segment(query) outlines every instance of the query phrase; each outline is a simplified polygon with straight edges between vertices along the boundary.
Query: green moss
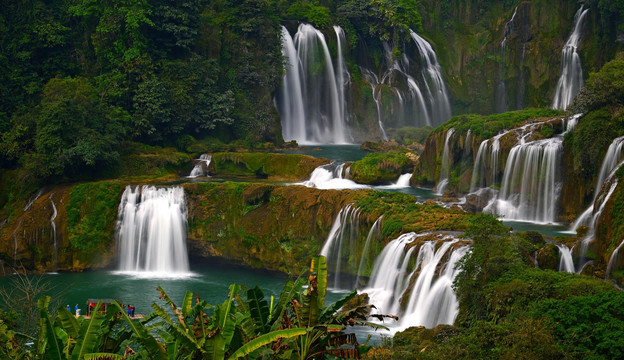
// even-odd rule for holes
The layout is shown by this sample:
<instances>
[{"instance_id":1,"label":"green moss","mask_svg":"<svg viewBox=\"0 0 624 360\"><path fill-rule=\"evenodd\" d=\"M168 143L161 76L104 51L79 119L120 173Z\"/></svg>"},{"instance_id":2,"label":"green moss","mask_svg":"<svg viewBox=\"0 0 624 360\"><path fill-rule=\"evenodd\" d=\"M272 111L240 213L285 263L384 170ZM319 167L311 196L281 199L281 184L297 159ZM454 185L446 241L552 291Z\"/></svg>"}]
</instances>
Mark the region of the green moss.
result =
<instances>
[{"instance_id":1,"label":"green moss","mask_svg":"<svg viewBox=\"0 0 624 360\"><path fill-rule=\"evenodd\" d=\"M521 124L528 119L544 117L551 117L563 115L563 111L546 108L533 108L529 109L506 112L507 113L489 115L485 116L476 114L472 114L458 115L453 117L443 125L434 130L434 133L439 132L443 132L451 128L455 129L456 133L462 134L470 130L476 135L483 139L491 138L502 130L513 128Z\"/></svg>"},{"instance_id":2,"label":"green moss","mask_svg":"<svg viewBox=\"0 0 624 360\"><path fill-rule=\"evenodd\" d=\"M303 180L309 177L313 170L318 166L329 163L329 160L323 159L318 159L310 156L297 154L250 153L213 153L211 165L212 167L211 173L218 176L233 176L257 178L268 178L276 180L288 180L292 181Z\"/></svg>"},{"instance_id":3,"label":"green moss","mask_svg":"<svg viewBox=\"0 0 624 360\"><path fill-rule=\"evenodd\" d=\"M117 177L132 179L150 178L182 174L190 172L191 156L177 151L173 148L164 148L137 143L127 142L123 146L118 173L114 174Z\"/></svg>"},{"instance_id":4,"label":"green moss","mask_svg":"<svg viewBox=\"0 0 624 360\"><path fill-rule=\"evenodd\" d=\"M404 152L396 152L394 153L369 153L362 159L353 163L351 167L350 178L356 182L368 184L379 184L388 183L398 178L398 176L411 170L412 164L410 159L406 156Z\"/></svg>"},{"instance_id":5,"label":"green moss","mask_svg":"<svg viewBox=\"0 0 624 360\"><path fill-rule=\"evenodd\" d=\"M121 190L121 184L108 182L99 182L97 183L86 183L77 185L73 187L70 193L70 200L67 206L67 225L69 236L69 240L73 248L83 250L91 250L103 244L106 244L112 240L113 236L115 219Z\"/></svg>"}]
</instances>

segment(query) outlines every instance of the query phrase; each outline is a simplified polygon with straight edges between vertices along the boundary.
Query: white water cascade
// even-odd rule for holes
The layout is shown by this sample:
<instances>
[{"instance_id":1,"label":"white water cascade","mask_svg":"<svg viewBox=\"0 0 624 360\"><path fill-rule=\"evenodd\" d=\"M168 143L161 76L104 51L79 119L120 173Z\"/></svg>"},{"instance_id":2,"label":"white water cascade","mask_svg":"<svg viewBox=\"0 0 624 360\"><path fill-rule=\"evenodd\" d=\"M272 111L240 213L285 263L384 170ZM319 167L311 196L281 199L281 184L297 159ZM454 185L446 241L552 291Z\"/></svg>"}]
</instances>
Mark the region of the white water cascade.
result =
<instances>
[{"instance_id":1,"label":"white water cascade","mask_svg":"<svg viewBox=\"0 0 624 360\"><path fill-rule=\"evenodd\" d=\"M368 234L366 240L365 244L362 250L361 255L355 286L358 287L360 284L360 278L365 275L367 269L375 265L371 258L370 253L371 242L374 240L377 240L381 238L382 223L383 215L375 221Z\"/></svg>"},{"instance_id":2,"label":"white water cascade","mask_svg":"<svg viewBox=\"0 0 624 360\"><path fill-rule=\"evenodd\" d=\"M344 169L345 163L333 162L329 164L317 167L312 173L309 180L297 184L320 189L356 189L367 188L368 186L359 184L347 178L348 169Z\"/></svg>"},{"instance_id":3,"label":"white water cascade","mask_svg":"<svg viewBox=\"0 0 624 360\"><path fill-rule=\"evenodd\" d=\"M572 255L572 249L564 245L559 243L555 243L559 250L560 259L558 267L558 271L563 271L571 273L575 273L575 268Z\"/></svg>"},{"instance_id":4,"label":"white water cascade","mask_svg":"<svg viewBox=\"0 0 624 360\"><path fill-rule=\"evenodd\" d=\"M594 192L594 197L591 204L575 221L570 230L570 232L575 233L578 228L583 225L585 226L589 226L590 219L594 209L594 203L603 185L606 178L622 159L624 156L624 135L613 140L608 149L602 162Z\"/></svg>"},{"instance_id":5,"label":"white water cascade","mask_svg":"<svg viewBox=\"0 0 624 360\"><path fill-rule=\"evenodd\" d=\"M470 193L479 189L496 184L498 181L499 161L500 147L500 138L509 132L503 132L490 139L482 141L475 157L471 181Z\"/></svg>"},{"instance_id":6,"label":"white water cascade","mask_svg":"<svg viewBox=\"0 0 624 360\"><path fill-rule=\"evenodd\" d=\"M553 100L552 107L556 109L565 109L570 105L582 86L584 85L583 74L580 58L577 52L578 43L581 39L581 34L583 26L584 20L589 10L582 5L580 9L576 12L574 19L573 31L563 47L561 59L561 74L556 87L555 96Z\"/></svg>"},{"instance_id":7,"label":"white water cascade","mask_svg":"<svg viewBox=\"0 0 624 360\"><path fill-rule=\"evenodd\" d=\"M184 191L182 187L160 188L145 185L140 188L127 186L122 196L119 207L118 230L118 246L120 253L120 260L119 271L140 275L169 277L188 275L189 271L188 257L186 245L186 234L187 212Z\"/></svg>"},{"instance_id":8,"label":"white water cascade","mask_svg":"<svg viewBox=\"0 0 624 360\"><path fill-rule=\"evenodd\" d=\"M360 209L354 206L354 204L349 204L340 210L334 221L325 243L320 253L327 258L328 269L333 269L333 288L337 289L345 285L341 280L343 258L345 258L345 254L357 254Z\"/></svg>"},{"instance_id":9,"label":"white water cascade","mask_svg":"<svg viewBox=\"0 0 624 360\"><path fill-rule=\"evenodd\" d=\"M613 252L610 257L608 262L606 271L605 276L605 278L608 278L612 271L615 266L619 265L618 263L619 253L621 249L624 245L624 239L617 247Z\"/></svg>"},{"instance_id":10,"label":"white water cascade","mask_svg":"<svg viewBox=\"0 0 624 360\"><path fill-rule=\"evenodd\" d=\"M54 202L52 199L52 195L50 195L50 199L53 210L53 213L50 219L51 224L53 231L53 271L57 270L58 259L57 230L56 224L55 220L58 214L58 212Z\"/></svg>"},{"instance_id":11,"label":"white water cascade","mask_svg":"<svg viewBox=\"0 0 624 360\"><path fill-rule=\"evenodd\" d=\"M283 136L286 141L295 140L301 144L316 144L321 143L344 144L348 143L348 135L345 90L349 82L349 77L342 55L342 44L345 40L344 33L340 27L334 26L339 51L337 64L335 69L324 35L310 24L301 24L293 40L287 30L282 26L282 52L287 61L286 74L276 102L282 119Z\"/></svg>"},{"instance_id":12,"label":"white water cascade","mask_svg":"<svg viewBox=\"0 0 624 360\"><path fill-rule=\"evenodd\" d=\"M200 159L196 159L196 163L194 167L188 177L188 178L192 178L209 176L208 173L209 166L212 159L211 155L207 154L201 154L199 158Z\"/></svg>"},{"instance_id":13,"label":"white water cascade","mask_svg":"<svg viewBox=\"0 0 624 360\"><path fill-rule=\"evenodd\" d=\"M458 302L452 288L452 283L457 274L456 263L469 251L467 246L456 247L451 250L458 239L451 235L441 233L437 234L425 233L420 234L412 233L407 233L388 243L377 259L368 286L363 291L367 293L379 312L387 314L401 314L400 327L405 328L411 326L423 326L431 328L439 324L453 324L458 311ZM426 236L434 236L435 240L424 241L420 246L412 243ZM406 291L411 288L411 289L406 303L400 303ZM413 255L417 249L419 253L414 261ZM446 264L442 265L445 258ZM400 310L405 307L405 311Z\"/></svg>"},{"instance_id":14,"label":"white water cascade","mask_svg":"<svg viewBox=\"0 0 624 360\"><path fill-rule=\"evenodd\" d=\"M454 128L447 129L443 151L442 162L440 171L439 176L439 180L436 186L436 195L443 195L445 190L448 185L449 179L449 174L451 165L450 149L450 145L449 143L455 132Z\"/></svg>"}]
</instances>

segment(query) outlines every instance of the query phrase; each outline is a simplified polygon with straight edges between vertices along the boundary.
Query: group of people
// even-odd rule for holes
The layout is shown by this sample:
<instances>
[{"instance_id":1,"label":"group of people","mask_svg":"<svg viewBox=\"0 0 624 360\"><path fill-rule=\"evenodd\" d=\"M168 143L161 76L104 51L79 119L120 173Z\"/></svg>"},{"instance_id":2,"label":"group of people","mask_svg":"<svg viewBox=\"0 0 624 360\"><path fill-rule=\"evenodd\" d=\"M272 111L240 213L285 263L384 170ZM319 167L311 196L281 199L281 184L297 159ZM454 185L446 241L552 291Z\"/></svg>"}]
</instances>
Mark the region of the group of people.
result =
<instances>
[{"instance_id":1,"label":"group of people","mask_svg":"<svg viewBox=\"0 0 624 360\"><path fill-rule=\"evenodd\" d=\"M133 305L128 305L127 308L127 312L128 316L133 317L135 316L135 306Z\"/></svg>"},{"instance_id":2,"label":"group of people","mask_svg":"<svg viewBox=\"0 0 624 360\"><path fill-rule=\"evenodd\" d=\"M80 315L80 309L77 303L75 306L75 315L78 316ZM69 304L67 304L66 307L69 312L71 312L71 308Z\"/></svg>"},{"instance_id":3,"label":"group of people","mask_svg":"<svg viewBox=\"0 0 624 360\"><path fill-rule=\"evenodd\" d=\"M127 315L131 317L135 317L135 306L133 305L127 305L127 307L123 305L122 306L122 307L127 309ZM92 302L88 304L88 310L87 315L90 315L95 309L97 305L97 304ZM80 316L80 309L77 303L75 306L75 313L76 317ZM71 308L69 304L66 305L67 310L71 312ZM105 310L105 306L106 305L102 304L100 310L103 311Z\"/></svg>"}]
</instances>

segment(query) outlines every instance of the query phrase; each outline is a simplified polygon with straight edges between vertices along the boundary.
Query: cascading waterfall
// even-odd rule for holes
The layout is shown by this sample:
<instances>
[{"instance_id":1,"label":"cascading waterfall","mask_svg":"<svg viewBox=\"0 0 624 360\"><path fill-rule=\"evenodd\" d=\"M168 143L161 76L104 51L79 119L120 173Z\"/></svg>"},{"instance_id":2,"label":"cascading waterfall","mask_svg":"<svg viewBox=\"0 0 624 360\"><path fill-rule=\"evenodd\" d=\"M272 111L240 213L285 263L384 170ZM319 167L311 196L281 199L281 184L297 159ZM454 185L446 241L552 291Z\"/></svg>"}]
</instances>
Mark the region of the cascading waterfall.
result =
<instances>
[{"instance_id":1,"label":"cascading waterfall","mask_svg":"<svg viewBox=\"0 0 624 360\"><path fill-rule=\"evenodd\" d=\"M412 185L410 185L410 181L412 176L412 173L407 173L400 175L396 182L392 184L389 185L379 186L375 188L382 189L399 189L408 188Z\"/></svg>"},{"instance_id":2,"label":"cascading waterfall","mask_svg":"<svg viewBox=\"0 0 624 360\"><path fill-rule=\"evenodd\" d=\"M119 207L118 232L118 246L120 253L120 261L119 270L123 272L161 276L167 277L185 275L189 272L188 256L186 245L186 234L187 212L184 191L182 187L160 188L145 185L140 188L127 186L122 196Z\"/></svg>"},{"instance_id":3,"label":"cascading waterfall","mask_svg":"<svg viewBox=\"0 0 624 360\"><path fill-rule=\"evenodd\" d=\"M340 101L340 113L343 119L348 119L348 113L346 110L346 101L345 90L350 86L350 75L346 66L342 48L342 44L347 42L344 31L340 26L334 25L333 27L337 40L337 60L336 69L337 75L336 77L338 93L338 98Z\"/></svg>"},{"instance_id":4,"label":"cascading waterfall","mask_svg":"<svg viewBox=\"0 0 624 360\"><path fill-rule=\"evenodd\" d=\"M572 249L564 245L559 243L555 243L559 250L560 259L558 267L558 271L563 271L571 273L575 273L575 268L572 255Z\"/></svg>"},{"instance_id":5,"label":"cascading waterfall","mask_svg":"<svg viewBox=\"0 0 624 360\"><path fill-rule=\"evenodd\" d=\"M200 159L196 159L196 163L194 167L188 177L188 178L192 178L208 176L208 170L210 163L212 159L211 155L207 154L203 154L198 158Z\"/></svg>"},{"instance_id":6,"label":"cascading waterfall","mask_svg":"<svg viewBox=\"0 0 624 360\"><path fill-rule=\"evenodd\" d=\"M579 264L577 267L577 272L581 272L583 268L587 263L587 259L586 257L589 244L595 237L595 229L607 203L617 187L618 183L618 179L615 175L617 171L624 163L624 160L616 165L604 182L603 189L596 198L593 205L595 210L588 228L587 235L582 239L579 254Z\"/></svg>"},{"instance_id":7,"label":"cascading waterfall","mask_svg":"<svg viewBox=\"0 0 624 360\"><path fill-rule=\"evenodd\" d=\"M365 275L367 268L371 266L371 258L369 253L370 245L374 238L376 240L381 237L381 227L383 215L375 221L369 232L367 236L366 241L361 253L360 264L359 264L357 276L355 284L356 288L360 283L360 278Z\"/></svg>"},{"instance_id":8,"label":"cascading waterfall","mask_svg":"<svg viewBox=\"0 0 624 360\"><path fill-rule=\"evenodd\" d=\"M475 157L471 181L470 192L474 192L480 188L496 184L498 180L497 178L499 162L500 146L500 138L510 132L509 131L498 134L491 139L489 139L482 141ZM486 176L486 171L489 171L489 177Z\"/></svg>"},{"instance_id":9,"label":"cascading waterfall","mask_svg":"<svg viewBox=\"0 0 624 360\"><path fill-rule=\"evenodd\" d=\"M616 265L618 265L618 261L619 253L621 249L624 245L624 239L617 247L613 252L610 257L608 262L607 267L605 274L605 278L608 278L611 273Z\"/></svg>"},{"instance_id":10,"label":"cascading waterfall","mask_svg":"<svg viewBox=\"0 0 624 360\"><path fill-rule=\"evenodd\" d=\"M451 165L450 148L449 143L455 132L454 128L448 129L446 134L443 152L441 168L439 176L439 180L436 186L436 195L443 195L449 181L449 173Z\"/></svg>"},{"instance_id":11,"label":"cascading waterfall","mask_svg":"<svg viewBox=\"0 0 624 360\"><path fill-rule=\"evenodd\" d=\"M55 220L58 214L58 212L54 202L52 199L52 195L50 195L50 199L53 210L53 213L50 219L51 224L53 231L53 271L56 271L58 262L58 258L57 237L57 229L56 225Z\"/></svg>"},{"instance_id":12,"label":"cascading waterfall","mask_svg":"<svg viewBox=\"0 0 624 360\"><path fill-rule=\"evenodd\" d=\"M468 247L464 246L453 248L459 239L447 234L433 234L435 240L424 241L420 246L409 246L424 236L431 237L431 233L418 234L414 233L407 233L388 243L377 259L367 288L363 290L368 294L380 313L393 314L403 313L399 327L420 326L431 328L439 324L452 324L458 312L458 302L452 288L453 281L457 274L456 263L467 253ZM410 287L413 283L406 304L401 305L401 300ZM444 258L448 259L445 266L440 266ZM414 262L413 255L417 249L418 254ZM412 272L408 271L412 262L414 263ZM405 311L401 312L403 306Z\"/></svg>"},{"instance_id":13,"label":"cascading waterfall","mask_svg":"<svg viewBox=\"0 0 624 360\"><path fill-rule=\"evenodd\" d=\"M352 189L367 188L367 186L355 183L355 182L346 178L344 174L348 171L344 170L345 163L333 162L331 164L323 165L318 167L313 171L309 180L297 184L320 189Z\"/></svg>"},{"instance_id":14,"label":"cascading waterfall","mask_svg":"<svg viewBox=\"0 0 624 360\"><path fill-rule=\"evenodd\" d=\"M342 55L344 36L342 29L335 26L339 51L338 62L335 70L331 56L324 35L310 24L301 24L293 40L287 30L282 26L283 55L287 58L288 64L280 93L276 101L282 118L283 136L286 141L295 140L300 143L323 143L344 144L348 143L348 136L345 93L345 88L348 84L348 76Z\"/></svg>"},{"instance_id":15,"label":"cascading waterfall","mask_svg":"<svg viewBox=\"0 0 624 360\"><path fill-rule=\"evenodd\" d=\"M570 105L582 86L584 85L583 74L580 58L577 52L578 43L581 39L583 22L589 10L582 5L580 9L576 12L574 19L573 31L563 47L561 59L561 74L556 88L555 95L553 100L552 107L556 109L565 109Z\"/></svg>"},{"instance_id":16,"label":"cascading waterfall","mask_svg":"<svg viewBox=\"0 0 624 360\"><path fill-rule=\"evenodd\" d=\"M624 135L613 140L608 149L602 162L595 188L592 203L575 221L570 230L571 232L575 233L578 228L583 225L586 226L590 225L589 222L594 209L594 203L607 177L622 159L624 155Z\"/></svg>"},{"instance_id":17,"label":"cascading waterfall","mask_svg":"<svg viewBox=\"0 0 624 360\"><path fill-rule=\"evenodd\" d=\"M360 209L354 206L354 204L349 204L340 210L333 223L332 227L320 254L326 257L329 269L333 268L333 287L337 289L344 285L341 281L342 266L344 254L357 254Z\"/></svg>"},{"instance_id":18,"label":"cascading waterfall","mask_svg":"<svg viewBox=\"0 0 624 360\"><path fill-rule=\"evenodd\" d=\"M495 98L496 112L503 112L508 111L506 86L504 77L505 77L506 46L507 37L512 34L514 25L514 20L517 13L518 7L516 7L511 18L505 25L503 34L503 38L500 44L500 59L498 69L498 77L499 81L497 87Z\"/></svg>"}]
</instances>

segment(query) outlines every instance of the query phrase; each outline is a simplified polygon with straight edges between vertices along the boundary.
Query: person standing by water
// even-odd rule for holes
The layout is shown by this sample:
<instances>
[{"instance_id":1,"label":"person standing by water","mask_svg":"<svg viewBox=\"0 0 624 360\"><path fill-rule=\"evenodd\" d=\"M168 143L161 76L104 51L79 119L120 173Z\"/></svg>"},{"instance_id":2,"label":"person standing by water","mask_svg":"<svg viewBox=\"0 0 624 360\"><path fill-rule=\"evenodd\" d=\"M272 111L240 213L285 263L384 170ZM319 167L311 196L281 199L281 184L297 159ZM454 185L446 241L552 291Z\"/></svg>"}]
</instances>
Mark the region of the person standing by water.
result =
<instances>
[{"instance_id":1,"label":"person standing by water","mask_svg":"<svg viewBox=\"0 0 624 360\"><path fill-rule=\"evenodd\" d=\"M75 314L77 318L80 314L80 311L79 306L77 303L75 306Z\"/></svg>"},{"instance_id":2,"label":"person standing by water","mask_svg":"<svg viewBox=\"0 0 624 360\"><path fill-rule=\"evenodd\" d=\"M71 308L69 304L67 304L66 307L69 312L71 312Z\"/></svg>"}]
</instances>

